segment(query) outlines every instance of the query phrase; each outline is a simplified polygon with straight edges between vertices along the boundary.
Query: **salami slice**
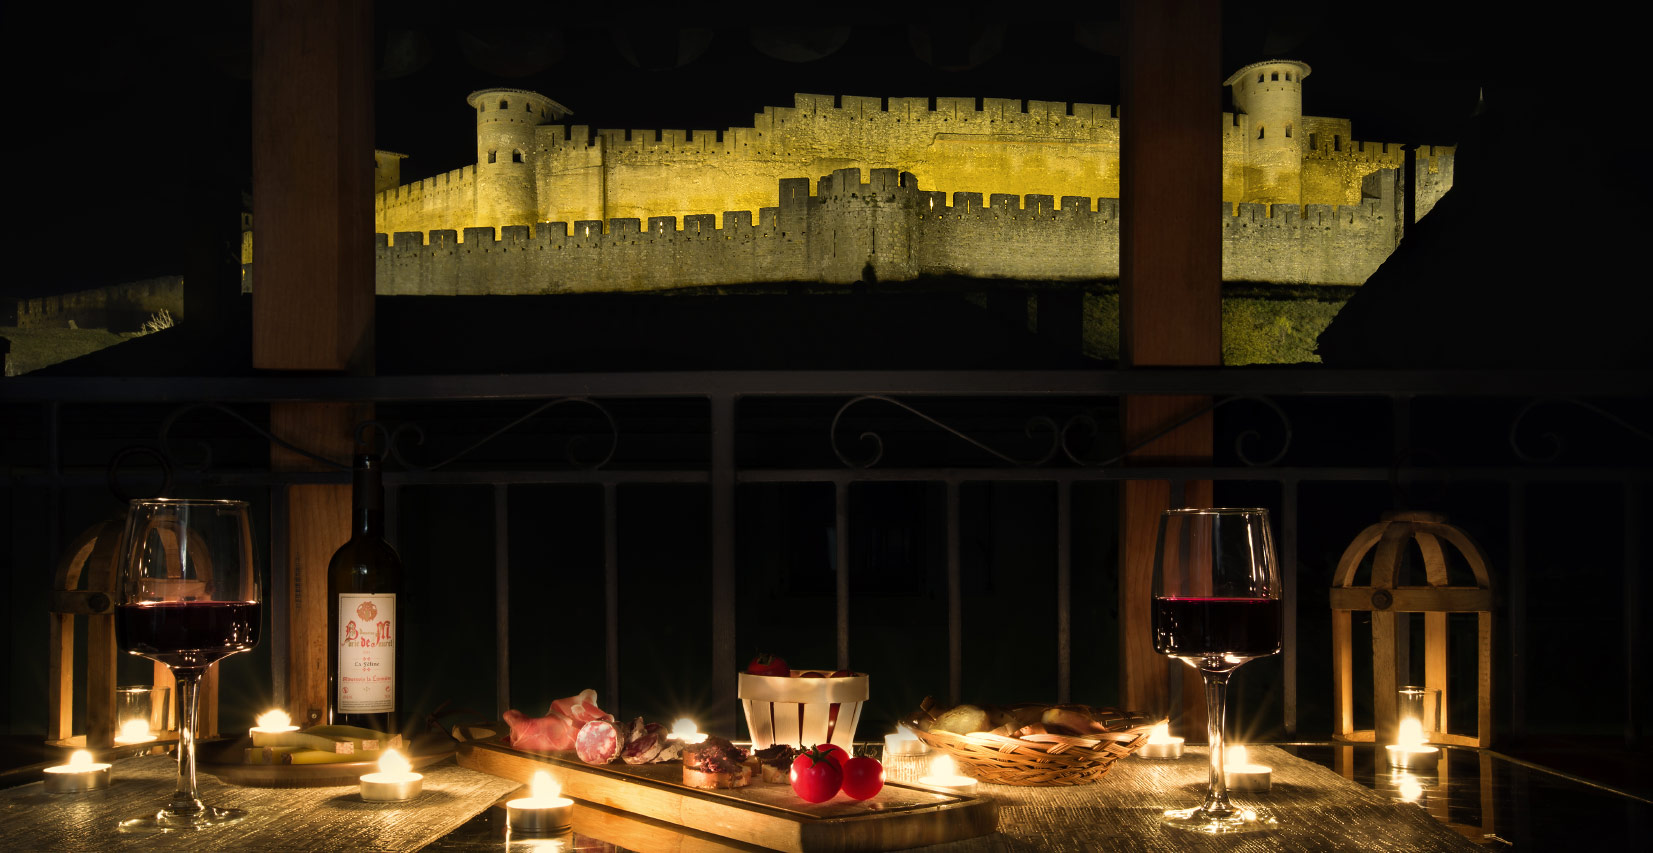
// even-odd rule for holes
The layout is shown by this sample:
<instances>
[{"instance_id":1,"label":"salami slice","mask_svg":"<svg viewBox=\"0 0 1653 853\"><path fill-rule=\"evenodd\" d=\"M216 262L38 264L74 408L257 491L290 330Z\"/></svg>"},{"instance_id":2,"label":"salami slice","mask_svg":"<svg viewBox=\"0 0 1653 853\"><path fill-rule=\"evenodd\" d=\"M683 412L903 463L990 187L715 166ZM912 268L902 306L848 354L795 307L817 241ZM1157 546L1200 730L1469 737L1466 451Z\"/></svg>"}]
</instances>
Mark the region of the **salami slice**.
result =
<instances>
[{"instance_id":1,"label":"salami slice","mask_svg":"<svg viewBox=\"0 0 1653 853\"><path fill-rule=\"evenodd\" d=\"M638 725L635 730L642 734L635 734L623 749L621 757L626 764L645 764L657 761L665 745L665 729L658 724Z\"/></svg>"},{"instance_id":2,"label":"salami slice","mask_svg":"<svg viewBox=\"0 0 1653 853\"><path fill-rule=\"evenodd\" d=\"M581 727L576 736L575 749L578 756L582 761L592 764L608 764L618 757L621 745L621 740L614 724L603 720L594 720Z\"/></svg>"}]
</instances>

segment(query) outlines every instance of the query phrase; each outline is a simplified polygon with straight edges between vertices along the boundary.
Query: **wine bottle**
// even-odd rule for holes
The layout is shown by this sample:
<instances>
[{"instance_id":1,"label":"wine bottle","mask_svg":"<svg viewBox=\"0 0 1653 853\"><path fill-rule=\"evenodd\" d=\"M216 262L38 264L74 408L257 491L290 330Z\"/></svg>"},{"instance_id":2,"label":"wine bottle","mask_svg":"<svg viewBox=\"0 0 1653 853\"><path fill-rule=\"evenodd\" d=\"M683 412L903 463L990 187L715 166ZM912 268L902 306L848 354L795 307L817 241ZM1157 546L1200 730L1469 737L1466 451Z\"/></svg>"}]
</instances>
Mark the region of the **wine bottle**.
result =
<instances>
[{"instance_id":1,"label":"wine bottle","mask_svg":"<svg viewBox=\"0 0 1653 853\"><path fill-rule=\"evenodd\" d=\"M400 607L401 563L395 551L383 538L383 494L380 457L361 453L354 458L352 537L330 558L327 593L329 635L327 717L329 724L353 725L388 733L399 733L398 680L404 670L400 650L403 646L406 610Z\"/></svg>"}]
</instances>

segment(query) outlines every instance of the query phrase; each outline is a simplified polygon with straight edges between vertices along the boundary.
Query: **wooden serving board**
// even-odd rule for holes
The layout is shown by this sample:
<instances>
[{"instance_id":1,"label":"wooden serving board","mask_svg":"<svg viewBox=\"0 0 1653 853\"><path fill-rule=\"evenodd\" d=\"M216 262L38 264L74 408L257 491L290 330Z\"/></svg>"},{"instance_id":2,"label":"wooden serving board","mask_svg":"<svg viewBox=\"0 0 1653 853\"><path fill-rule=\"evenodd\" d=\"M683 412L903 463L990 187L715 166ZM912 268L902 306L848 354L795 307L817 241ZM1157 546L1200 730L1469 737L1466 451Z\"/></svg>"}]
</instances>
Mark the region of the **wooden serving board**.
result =
<instances>
[{"instance_id":1,"label":"wooden serving board","mask_svg":"<svg viewBox=\"0 0 1653 853\"><path fill-rule=\"evenodd\" d=\"M570 753L540 753L513 749L497 739L460 742L455 756L460 766L527 783L537 770L546 770L561 785L563 795L585 803L634 814L769 849L807 853L818 851L887 851L987 835L997 829L996 803L989 798L951 794L902 783L888 783L872 800L856 801L840 795L822 804L808 804L795 795L789 785L756 781L744 788L708 790L682 785L682 763L589 765Z\"/></svg>"}]
</instances>

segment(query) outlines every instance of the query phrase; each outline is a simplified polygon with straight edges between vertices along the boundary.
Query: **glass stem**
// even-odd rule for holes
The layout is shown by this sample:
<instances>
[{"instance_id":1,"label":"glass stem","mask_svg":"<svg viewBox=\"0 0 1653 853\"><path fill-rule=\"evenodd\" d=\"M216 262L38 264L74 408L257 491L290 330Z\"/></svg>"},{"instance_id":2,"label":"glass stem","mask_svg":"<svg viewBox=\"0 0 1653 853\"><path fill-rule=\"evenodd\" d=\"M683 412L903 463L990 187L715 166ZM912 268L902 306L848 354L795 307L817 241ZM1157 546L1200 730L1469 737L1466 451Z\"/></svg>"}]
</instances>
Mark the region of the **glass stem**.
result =
<instances>
[{"instance_id":1,"label":"glass stem","mask_svg":"<svg viewBox=\"0 0 1653 853\"><path fill-rule=\"evenodd\" d=\"M1209 767L1210 780L1208 794L1202 808L1208 815L1225 816L1236 811L1229 800L1226 787L1225 764L1224 722L1226 686L1231 672L1202 669L1207 707L1208 742L1210 746Z\"/></svg>"},{"instance_id":2,"label":"glass stem","mask_svg":"<svg viewBox=\"0 0 1653 853\"><path fill-rule=\"evenodd\" d=\"M198 722L198 694L203 667L173 667L172 672L176 682L179 721L178 766L176 788L172 798L164 811L169 814L181 816L199 814L204 808L197 795L196 760L195 740Z\"/></svg>"}]
</instances>

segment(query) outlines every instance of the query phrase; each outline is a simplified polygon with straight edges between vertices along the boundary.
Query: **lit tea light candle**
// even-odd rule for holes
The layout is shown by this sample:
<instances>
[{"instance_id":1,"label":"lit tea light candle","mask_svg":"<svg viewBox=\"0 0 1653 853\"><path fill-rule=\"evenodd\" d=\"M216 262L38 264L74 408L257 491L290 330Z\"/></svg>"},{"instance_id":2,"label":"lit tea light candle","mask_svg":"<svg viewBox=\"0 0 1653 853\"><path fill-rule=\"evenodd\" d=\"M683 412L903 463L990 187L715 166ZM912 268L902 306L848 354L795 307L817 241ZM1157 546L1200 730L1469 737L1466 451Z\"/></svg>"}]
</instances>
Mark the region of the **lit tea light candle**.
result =
<instances>
[{"instance_id":1,"label":"lit tea light candle","mask_svg":"<svg viewBox=\"0 0 1653 853\"><path fill-rule=\"evenodd\" d=\"M1269 791L1271 786L1271 767L1250 762L1245 745L1234 745L1226 748L1224 756L1225 785L1230 792L1248 792L1265 793Z\"/></svg>"},{"instance_id":2,"label":"lit tea light candle","mask_svg":"<svg viewBox=\"0 0 1653 853\"><path fill-rule=\"evenodd\" d=\"M44 770L44 790L48 793L76 793L107 788L111 779L111 764L94 762L91 753L85 750L76 750L70 755L69 764L49 767Z\"/></svg>"},{"instance_id":3,"label":"lit tea light candle","mask_svg":"<svg viewBox=\"0 0 1653 853\"><path fill-rule=\"evenodd\" d=\"M395 750L386 750L379 762L379 772L366 774L360 777L360 793L363 800L374 802L396 802L410 799L421 793L423 775L413 772L409 761Z\"/></svg>"},{"instance_id":4,"label":"lit tea light candle","mask_svg":"<svg viewBox=\"0 0 1653 853\"><path fill-rule=\"evenodd\" d=\"M1151 728L1147 742L1140 747L1136 753L1139 757L1146 759L1174 760L1182 758L1185 739L1181 737L1168 735L1168 723L1162 722Z\"/></svg>"},{"instance_id":5,"label":"lit tea light candle","mask_svg":"<svg viewBox=\"0 0 1653 853\"><path fill-rule=\"evenodd\" d=\"M536 834L552 834L566 829L570 826L573 800L560 796L560 787L546 770L538 770L532 777L529 797L511 800L506 803L509 830L513 833Z\"/></svg>"},{"instance_id":6,"label":"lit tea light candle","mask_svg":"<svg viewBox=\"0 0 1653 853\"><path fill-rule=\"evenodd\" d=\"M974 794L978 785L978 780L959 774L951 757L944 754L939 756L931 763L930 774L919 779L917 783L929 787L943 789L949 792L964 795Z\"/></svg>"},{"instance_id":7,"label":"lit tea light candle","mask_svg":"<svg viewBox=\"0 0 1653 853\"><path fill-rule=\"evenodd\" d=\"M136 719L129 719L122 723L119 731L114 738L114 743L118 745L130 745L151 742L158 740L156 735L152 733L146 720Z\"/></svg>"},{"instance_id":8,"label":"lit tea light candle","mask_svg":"<svg viewBox=\"0 0 1653 853\"><path fill-rule=\"evenodd\" d=\"M672 731L668 734L668 738L682 741L685 744L697 744L705 741L708 735L698 731L695 723L687 718L680 718L674 723Z\"/></svg>"},{"instance_id":9,"label":"lit tea light candle","mask_svg":"<svg viewBox=\"0 0 1653 853\"><path fill-rule=\"evenodd\" d=\"M927 744L923 741L910 729L904 726L898 726L897 732L886 736L885 754L889 756L894 755L924 755L928 750Z\"/></svg>"},{"instance_id":10,"label":"lit tea light candle","mask_svg":"<svg viewBox=\"0 0 1653 853\"><path fill-rule=\"evenodd\" d=\"M1421 722L1417 719L1409 717L1401 721L1396 743L1385 747L1390 767L1397 770L1408 770L1416 772L1434 772L1439 758L1439 748L1427 745L1424 739Z\"/></svg>"},{"instance_id":11,"label":"lit tea light candle","mask_svg":"<svg viewBox=\"0 0 1653 853\"><path fill-rule=\"evenodd\" d=\"M252 739L254 746L274 746L279 744L272 742L274 736L284 733L299 731L299 727L291 724L290 717L284 710L274 709L256 717L255 726L249 729L249 735Z\"/></svg>"}]
</instances>

